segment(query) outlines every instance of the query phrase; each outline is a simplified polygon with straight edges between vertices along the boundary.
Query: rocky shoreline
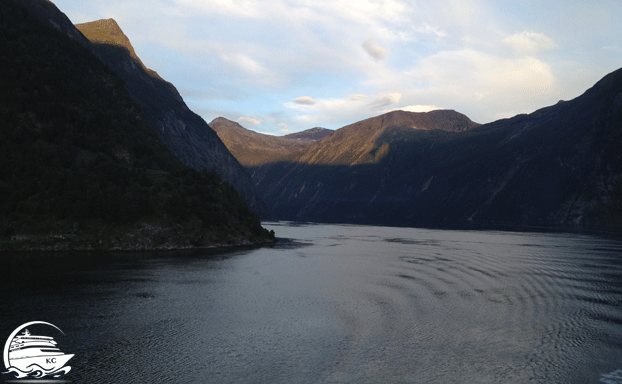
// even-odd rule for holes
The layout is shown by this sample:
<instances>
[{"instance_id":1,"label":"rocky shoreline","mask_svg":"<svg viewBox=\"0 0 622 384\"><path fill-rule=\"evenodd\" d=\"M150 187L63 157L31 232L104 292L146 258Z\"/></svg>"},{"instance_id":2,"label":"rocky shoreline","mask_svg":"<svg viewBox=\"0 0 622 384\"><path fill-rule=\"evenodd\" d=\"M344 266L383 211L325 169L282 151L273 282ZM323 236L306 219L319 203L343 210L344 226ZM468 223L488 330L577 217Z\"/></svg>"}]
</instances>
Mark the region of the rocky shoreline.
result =
<instances>
[{"instance_id":1,"label":"rocky shoreline","mask_svg":"<svg viewBox=\"0 0 622 384\"><path fill-rule=\"evenodd\" d=\"M7 251L142 251L175 250L210 249L269 245L277 243L272 231L270 236L255 236L249 233L232 235L219 231L212 231L197 227L178 224L170 226L153 223L143 222L135 225L120 227L100 226L96 229L89 228L80 229L75 226L71 230L58 233L51 232L46 234L17 234L0 240L0 252Z\"/></svg>"}]
</instances>

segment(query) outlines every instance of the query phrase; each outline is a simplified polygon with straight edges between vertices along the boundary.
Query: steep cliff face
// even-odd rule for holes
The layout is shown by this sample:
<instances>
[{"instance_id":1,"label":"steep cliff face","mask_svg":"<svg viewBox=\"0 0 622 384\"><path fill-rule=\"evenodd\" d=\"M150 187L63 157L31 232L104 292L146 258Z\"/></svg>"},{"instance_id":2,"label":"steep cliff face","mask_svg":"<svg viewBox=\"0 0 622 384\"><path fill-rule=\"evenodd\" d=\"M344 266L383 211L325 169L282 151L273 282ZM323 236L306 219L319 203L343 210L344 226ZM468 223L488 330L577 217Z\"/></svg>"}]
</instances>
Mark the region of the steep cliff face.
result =
<instances>
[{"instance_id":1,"label":"steep cliff face","mask_svg":"<svg viewBox=\"0 0 622 384\"><path fill-rule=\"evenodd\" d=\"M269 241L270 236L234 189L213 171L198 171L182 163L146 124L140 109L131 98L122 80L94 55L61 30L51 27L48 17L62 21L63 15L54 15L51 8L46 8L46 17L34 16L18 2L4 1L0 3L0 32L4 57L0 62L0 215L0 250L44 249L49 250L86 249L160 249L206 247Z\"/></svg>"},{"instance_id":2,"label":"steep cliff face","mask_svg":"<svg viewBox=\"0 0 622 384\"><path fill-rule=\"evenodd\" d=\"M422 226L468 225L489 226L503 225L590 228L622 230L622 69L609 75L580 97L531 113L458 132L413 129L409 125L395 126L385 117L386 124L378 123L381 119L360 122L336 131L333 135L290 156L285 161L253 168L252 173L257 190L269 206L274 218L328 222L346 222Z\"/></svg>"},{"instance_id":3,"label":"steep cliff face","mask_svg":"<svg viewBox=\"0 0 622 384\"><path fill-rule=\"evenodd\" d=\"M622 230L622 70L618 70L605 77L582 95L571 101L562 102L527 115L523 115L489 124L481 128L493 135L497 131L505 134L493 153L483 156L481 160L500 164L495 168L498 175L493 193L489 193L483 206L477 208L469 217L472 221L505 221L538 225Z\"/></svg>"},{"instance_id":4,"label":"steep cliff face","mask_svg":"<svg viewBox=\"0 0 622 384\"><path fill-rule=\"evenodd\" d=\"M229 152L217 135L202 118L189 109L176 89L172 84L164 80L155 72L146 68L136 54L129 40L115 21L110 19L81 24L76 26L91 42L96 53L117 75L123 79L131 96L141 107L148 125L155 130L160 138L173 153L184 163L198 170L205 168L216 171L227 182L233 185L253 210L261 215L265 213L265 205L257 198L249 175L239 163Z\"/></svg>"}]
</instances>

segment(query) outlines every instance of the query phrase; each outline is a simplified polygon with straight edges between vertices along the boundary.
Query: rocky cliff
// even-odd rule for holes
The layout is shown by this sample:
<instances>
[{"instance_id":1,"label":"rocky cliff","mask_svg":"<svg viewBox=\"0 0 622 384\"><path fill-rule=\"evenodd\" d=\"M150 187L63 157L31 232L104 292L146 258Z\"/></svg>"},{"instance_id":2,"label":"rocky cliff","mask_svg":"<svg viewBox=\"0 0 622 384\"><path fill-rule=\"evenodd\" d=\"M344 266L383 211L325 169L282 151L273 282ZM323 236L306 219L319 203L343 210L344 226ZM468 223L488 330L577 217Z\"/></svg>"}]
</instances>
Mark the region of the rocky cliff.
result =
<instances>
[{"instance_id":1,"label":"rocky cliff","mask_svg":"<svg viewBox=\"0 0 622 384\"><path fill-rule=\"evenodd\" d=\"M136 54L128 38L114 20L107 19L81 24L76 26L91 42L96 54L124 81L131 96L142 109L147 123L174 154L184 163L198 170L205 168L216 171L227 182L233 185L252 209L260 215L265 213L265 207L255 193L250 177L239 163L229 152L217 135L202 118L189 109L174 86L160 77L156 72L146 68Z\"/></svg>"}]
</instances>

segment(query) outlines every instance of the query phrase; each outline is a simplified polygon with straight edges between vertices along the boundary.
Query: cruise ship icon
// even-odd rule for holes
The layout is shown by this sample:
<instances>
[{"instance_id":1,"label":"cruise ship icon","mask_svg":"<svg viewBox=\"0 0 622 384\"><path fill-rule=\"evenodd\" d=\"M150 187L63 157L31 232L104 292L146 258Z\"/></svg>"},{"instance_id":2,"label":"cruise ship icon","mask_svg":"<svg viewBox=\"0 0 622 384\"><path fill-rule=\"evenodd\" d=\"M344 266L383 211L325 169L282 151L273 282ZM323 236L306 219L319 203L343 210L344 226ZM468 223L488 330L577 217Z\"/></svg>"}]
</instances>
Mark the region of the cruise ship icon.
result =
<instances>
[{"instance_id":1,"label":"cruise ship icon","mask_svg":"<svg viewBox=\"0 0 622 384\"><path fill-rule=\"evenodd\" d=\"M58 371L75 355L71 354L65 354L56 347L57 344L52 337L32 335L26 328L23 333L15 336L11 342L9 349L8 358L10 365L24 372L28 372L40 369L49 374Z\"/></svg>"}]
</instances>

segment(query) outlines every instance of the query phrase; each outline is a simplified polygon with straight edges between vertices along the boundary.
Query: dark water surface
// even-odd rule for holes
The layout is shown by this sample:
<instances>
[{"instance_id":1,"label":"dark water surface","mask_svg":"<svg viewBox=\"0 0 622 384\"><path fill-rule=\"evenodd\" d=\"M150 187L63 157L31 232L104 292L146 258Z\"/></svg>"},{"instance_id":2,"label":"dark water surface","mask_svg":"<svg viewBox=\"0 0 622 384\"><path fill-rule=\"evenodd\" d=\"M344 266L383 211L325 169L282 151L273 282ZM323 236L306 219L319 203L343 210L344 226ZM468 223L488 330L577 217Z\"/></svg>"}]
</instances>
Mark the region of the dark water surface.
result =
<instances>
[{"instance_id":1,"label":"dark water surface","mask_svg":"<svg viewBox=\"0 0 622 384\"><path fill-rule=\"evenodd\" d=\"M549 383L622 383L622 328L622 242L584 235L433 230L378 227L265 223L283 239L276 247L220 253L195 252L50 255L46 254L1 254L0 344L21 324L36 320L49 322L61 328L65 335L56 339L62 352L75 354L66 380L82 383Z\"/></svg>"}]
</instances>

